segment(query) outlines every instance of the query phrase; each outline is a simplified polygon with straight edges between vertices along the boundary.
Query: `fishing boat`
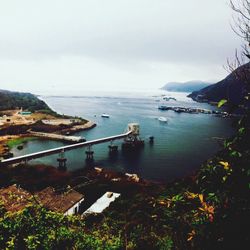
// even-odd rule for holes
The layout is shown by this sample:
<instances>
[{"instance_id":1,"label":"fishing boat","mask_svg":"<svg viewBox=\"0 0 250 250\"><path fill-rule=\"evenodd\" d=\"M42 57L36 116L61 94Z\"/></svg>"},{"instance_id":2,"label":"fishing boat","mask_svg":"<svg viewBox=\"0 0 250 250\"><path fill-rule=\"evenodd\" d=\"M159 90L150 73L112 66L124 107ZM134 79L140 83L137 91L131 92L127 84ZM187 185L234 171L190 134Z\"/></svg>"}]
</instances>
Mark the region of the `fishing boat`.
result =
<instances>
[{"instance_id":1,"label":"fishing boat","mask_svg":"<svg viewBox=\"0 0 250 250\"><path fill-rule=\"evenodd\" d=\"M163 117L159 117L158 120L161 122L167 122L167 118Z\"/></svg>"},{"instance_id":2,"label":"fishing boat","mask_svg":"<svg viewBox=\"0 0 250 250\"><path fill-rule=\"evenodd\" d=\"M104 113L100 116L104 118L109 118L110 116L108 114Z\"/></svg>"}]
</instances>

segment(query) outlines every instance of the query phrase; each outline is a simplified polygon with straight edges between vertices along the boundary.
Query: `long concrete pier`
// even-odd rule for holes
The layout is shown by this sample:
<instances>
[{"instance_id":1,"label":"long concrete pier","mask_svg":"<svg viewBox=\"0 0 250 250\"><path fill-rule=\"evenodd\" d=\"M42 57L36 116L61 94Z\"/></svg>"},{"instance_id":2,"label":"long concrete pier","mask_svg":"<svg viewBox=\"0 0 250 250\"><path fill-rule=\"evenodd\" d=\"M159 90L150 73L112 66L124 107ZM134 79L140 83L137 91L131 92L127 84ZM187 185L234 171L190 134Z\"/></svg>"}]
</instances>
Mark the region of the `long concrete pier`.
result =
<instances>
[{"instance_id":1,"label":"long concrete pier","mask_svg":"<svg viewBox=\"0 0 250 250\"><path fill-rule=\"evenodd\" d=\"M127 132L126 133L108 137L98 139L69 145L59 147L47 150L37 152L21 156L19 156L7 159L0 161L0 166L13 164L23 162L34 159L46 156L71 150L83 147L91 146L94 145L107 142L116 140L128 137L129 135L133 133L131 130Z\"/></svg>"},{"instance_id":2,"label":"long concrete pier","mask_svg":"<svg viewBox=\"0 0 250 250\"><path fill-rule=\"evenodd\" d=\"M68 142L75 142L73 143L80 142L85 142L86 140L87 139L80 137L82 136L69 136L57 134L51 133L40 132L30 131L30 134L35 136L38 137L46 138L51 139L63 141Z\"/></svg>"}]
</instances>

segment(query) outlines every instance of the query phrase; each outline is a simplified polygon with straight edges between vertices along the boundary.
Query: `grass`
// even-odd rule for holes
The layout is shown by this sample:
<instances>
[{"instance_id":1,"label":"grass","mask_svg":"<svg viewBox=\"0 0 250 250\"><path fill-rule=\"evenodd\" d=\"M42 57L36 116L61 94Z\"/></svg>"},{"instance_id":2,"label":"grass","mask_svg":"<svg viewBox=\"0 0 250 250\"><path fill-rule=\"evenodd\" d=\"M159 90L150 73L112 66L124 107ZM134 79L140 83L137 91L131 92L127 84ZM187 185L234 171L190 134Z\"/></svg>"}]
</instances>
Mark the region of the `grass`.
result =
<instances>
[{"instance_id":1,"label":"grass","mask_svg":"<svg viewBox=\"0 0 250 250\"><path fill-rule=\"evenodd\" d=\"M27 142L35 139L35 137L22 137L20 138L12 139L7 142L7 145L11 148L12 148L19 145L23 143L26 143Z\"/></svg>"}]
</instances>

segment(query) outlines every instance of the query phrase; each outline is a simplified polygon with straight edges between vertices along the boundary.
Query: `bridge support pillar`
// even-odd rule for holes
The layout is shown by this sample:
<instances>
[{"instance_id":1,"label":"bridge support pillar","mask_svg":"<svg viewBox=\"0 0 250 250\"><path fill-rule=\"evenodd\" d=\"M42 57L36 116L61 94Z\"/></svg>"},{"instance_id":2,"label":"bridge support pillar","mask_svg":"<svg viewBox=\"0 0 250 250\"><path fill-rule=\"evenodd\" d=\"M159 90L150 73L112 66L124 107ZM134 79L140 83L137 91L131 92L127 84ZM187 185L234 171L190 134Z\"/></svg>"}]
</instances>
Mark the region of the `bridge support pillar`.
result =
<instances>
[{"instance_id":1,"label":"bridge support pillar","mask_svg":"<svg viewBox=\"0 0 250 250\"><path fill-rule=\"evenodd\" d=\"M112 154L117 154L118 150L118 146L114 145L109 145L109 153Z\"/></svg>"},{"instance_id":2,"label":"bridge support pillar","mask_svg":"<svg viewBox=\"0 0 250 250\"><path fill-rule=\"evenodd\" d=\"M93 154L94 156L94 152L95 151L91 150L91 146L90 145L86 151L85 150L86 156L86 161L89 162L93 162L94 158Z\"/></svg>"},{"instance_id":3,"label":"bridge support pillar","mask_svg":"<svg viewBox=\"0 0 250 250\"><path fill-rule=\"evenodd\" d=\"M154 136L150 136L149 139L149 143L152 144L154 143Z\"/></svg>"},{"instance_id":4,"label":"bridge support pillar","mask_svg":"<svg viewBox=\"0 0 250 250\"><path fill-rule=\"evenodd\" d=\"M86 153L86 160L93 160L93 157L94 151L88 151L84 152Z\"/></svg>"},{"instance_id":5,"label":"bridge support pillar","mask_svg":"<svg viewBox=\"0 0 250 250\"><path fill-rule=\"evenodd\" d=\"M67 160L66 158L58 158L57 160L59 165L57 166L60 168L66 168L66 164Z\"/></svg>"},{"instance_id":6,"label":"bridge support pillar","mask_svg":"<svg viewBox=\"0 0 250 250\"><path fill-rule=\"evenodd\" d=\"M65 157L64 150L62 150L61 153L60 153L58 158L57 159L58 163L58 167L61 168L66 168L67 157L66 159Z\"/></svg>"}]
</instances>

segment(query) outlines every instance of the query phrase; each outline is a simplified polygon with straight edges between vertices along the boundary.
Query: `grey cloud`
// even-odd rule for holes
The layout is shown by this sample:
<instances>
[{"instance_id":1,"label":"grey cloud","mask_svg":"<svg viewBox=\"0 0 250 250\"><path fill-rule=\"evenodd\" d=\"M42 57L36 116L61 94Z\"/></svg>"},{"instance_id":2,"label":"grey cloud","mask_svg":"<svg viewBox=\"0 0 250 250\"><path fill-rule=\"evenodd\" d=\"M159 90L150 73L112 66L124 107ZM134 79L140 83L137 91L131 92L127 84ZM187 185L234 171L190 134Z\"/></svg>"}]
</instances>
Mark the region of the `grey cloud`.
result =
<instances>
[{"instance_id":1,"label":"grey cloud","mask_svg":"<svg viewBox=\"0 0 250 250\"><path fill-rule=\"evenodd\" d=\"M132 79L135 72L134 66L139 70L137 74L148 73L152 63L162 70L159 74L164 75L165 65L174 65L188 69L190 65L197 70L186 75L193 73L194 77L198 71L201 76L206 66L208 70L204 77L208 77L211 71L212 64L214 68L225 63L226 59L241 42L230 29L231 11L226 0L219 0L115 0L45 0L41 1L27 0L20 1L16 0L8 1L0 0L0 60L3 64L8 61L15 61L14 65L25 63L40 63L40 67L46 63L52 66L55 61L65 58L81 57L85 62L88 58L96 61L95 65L106 64L114 71L120 68L130 73L126 76ZM30 80L36 80L36 75L26 77ZM60 67L56 62L55 67ZM79 77L83 77L79 71ZM21 78L25 79L23 73ZM15 68L11 69L15 72Z\"/></svg>"}]
</instances>

